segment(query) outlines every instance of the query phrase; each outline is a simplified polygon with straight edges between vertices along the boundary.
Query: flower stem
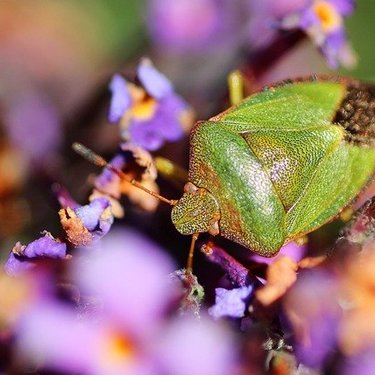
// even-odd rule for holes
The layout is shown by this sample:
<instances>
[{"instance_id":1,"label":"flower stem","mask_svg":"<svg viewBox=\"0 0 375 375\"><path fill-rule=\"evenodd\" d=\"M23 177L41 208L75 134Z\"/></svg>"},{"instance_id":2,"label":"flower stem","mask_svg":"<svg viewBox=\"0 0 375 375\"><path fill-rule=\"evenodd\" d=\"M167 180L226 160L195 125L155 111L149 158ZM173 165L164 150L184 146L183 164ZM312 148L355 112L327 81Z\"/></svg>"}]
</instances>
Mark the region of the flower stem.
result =
<instances>
[{"instance_id":1,"label":"flower stem","mask_svg":"<svg viewBox=\"0 0 375 375\"><path fill-rule=\"evenodd\" d=\"M217 264L223 268L226 272L232 282L240 287L249 285L249 280L251 277L249 270L236 260L224 250L220 248L209 242L201 247L201 251L206 255L207 259L213 263Z\"/></svg>"}]
</instances>

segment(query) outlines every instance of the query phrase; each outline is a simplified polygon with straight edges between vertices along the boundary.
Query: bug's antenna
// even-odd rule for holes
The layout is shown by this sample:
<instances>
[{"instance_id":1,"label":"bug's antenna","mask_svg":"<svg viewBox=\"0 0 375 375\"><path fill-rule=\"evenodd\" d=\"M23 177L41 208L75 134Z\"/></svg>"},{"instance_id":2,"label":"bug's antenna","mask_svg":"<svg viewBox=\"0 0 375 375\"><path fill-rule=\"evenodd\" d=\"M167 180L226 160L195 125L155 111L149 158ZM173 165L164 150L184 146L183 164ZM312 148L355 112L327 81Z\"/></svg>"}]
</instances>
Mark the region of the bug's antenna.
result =
<instances>
[{"instance_id":1,"label":"bug's antenna","mask_svg":"<svg viewBox=\"0 0 375 375\"><path fill-rule=\"evenodd\" d=\"M199 233L193 233L190 247L188 257L186 269L188 272L192 272L193 264L193 258L194 254L195 244L199 235Z\"/></svg>"},{"instance_id":2,"label":"bug's antenna","mask_svg":"<svg viewBox=\"0 0 375 375\"><path fill-rule=\"evenodd\" d=\"M134 179L129 178L124 172L117 168L116 168L108 162L101 156L97 154L93 151L80 143L76 142L72 145L73 150L90 162L98 166L107 168L118 175L121 179L140 189L158 199L173 206L178 202L175 200L170 200L162 196L155 192L148 189Z\"/></svg>"}]
</instances>

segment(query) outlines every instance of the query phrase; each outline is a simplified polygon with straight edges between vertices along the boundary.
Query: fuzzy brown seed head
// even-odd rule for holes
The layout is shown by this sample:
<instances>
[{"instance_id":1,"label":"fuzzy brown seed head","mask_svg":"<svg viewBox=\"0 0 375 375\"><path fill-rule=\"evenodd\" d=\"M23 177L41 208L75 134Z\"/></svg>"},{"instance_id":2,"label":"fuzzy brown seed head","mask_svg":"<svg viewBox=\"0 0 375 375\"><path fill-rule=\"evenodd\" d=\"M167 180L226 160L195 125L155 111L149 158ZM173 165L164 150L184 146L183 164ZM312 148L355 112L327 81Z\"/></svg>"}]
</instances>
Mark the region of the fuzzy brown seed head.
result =
<instances>
[{"instance_id":1,"label":"fuzzy brown seed head","mask_svg":"<svg viewBox=\"0 0 375 375\"><path fill-rule=\"evenodd\" d=\"M351 143L358 145L362 145L375 146L375 87L366 85L358 82L353 82L348 85L347 94L340 106L332 123L336 123L342 126L346 131L346 140Z\"/></svg>"}]
</instances>

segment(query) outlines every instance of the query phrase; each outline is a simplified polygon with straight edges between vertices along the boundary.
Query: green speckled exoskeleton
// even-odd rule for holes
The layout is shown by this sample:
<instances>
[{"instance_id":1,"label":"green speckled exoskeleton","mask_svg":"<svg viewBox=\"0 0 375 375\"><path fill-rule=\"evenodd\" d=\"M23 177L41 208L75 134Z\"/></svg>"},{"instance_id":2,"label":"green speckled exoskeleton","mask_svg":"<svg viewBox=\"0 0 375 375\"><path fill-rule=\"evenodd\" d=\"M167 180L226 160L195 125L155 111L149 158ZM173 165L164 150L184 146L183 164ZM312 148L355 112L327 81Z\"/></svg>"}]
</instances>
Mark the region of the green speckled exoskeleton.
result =
<instances>
[{"instance_id":1,"label":"green speckled exoskeleton","mask_svg":"<svg viewBox=\"0 0 375 375\"><path fill-rule=\"evenodd\" d=\"M371 178L375 165L375 92L373 88L353 80L309 79L278 84L264 89L248 97L226 111L206 121L198 122L192 130L190 138L190 162L188 178L182 197L177 201L164 200L173 205L171 217L177 230L196 239L198 233L207 232L230 239L265 257L274 256L283 245L318 228L338 215L340 211L351 203Z\"/></svg>"}]
</instances>

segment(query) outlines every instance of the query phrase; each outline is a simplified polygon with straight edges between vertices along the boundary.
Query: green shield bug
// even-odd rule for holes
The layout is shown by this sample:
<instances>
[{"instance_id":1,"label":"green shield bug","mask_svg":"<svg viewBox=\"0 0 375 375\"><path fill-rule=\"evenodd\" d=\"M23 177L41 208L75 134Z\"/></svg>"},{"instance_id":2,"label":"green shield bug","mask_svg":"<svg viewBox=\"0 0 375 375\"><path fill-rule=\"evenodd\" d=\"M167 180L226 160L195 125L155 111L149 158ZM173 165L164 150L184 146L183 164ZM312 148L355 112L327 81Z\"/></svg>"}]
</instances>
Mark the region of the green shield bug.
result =
<instances>
[{"instance_id":1,"label":"green shield bug","mask_svg":"<svg viewBox=\"0 0 375 375\"><path fill-rule=\"evenodd\" d=\"M283 245L316 229L331 220L353 201L372 176L375 166L375 89L353 80L308 79L280 83L252 95L226 111L206 121L198 122L191 132L189 178L182 197L177 201L164 200L173 206L171 216L173 222L178 231L186 235L193 234L192 249L199 232L206 232L222 236L238 243L265 257L274 256ZM121 175L121 171L117 171L98 156L76 144L75 149L99 165L106 166Z\"/></svg>"}]
</instances>

